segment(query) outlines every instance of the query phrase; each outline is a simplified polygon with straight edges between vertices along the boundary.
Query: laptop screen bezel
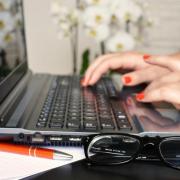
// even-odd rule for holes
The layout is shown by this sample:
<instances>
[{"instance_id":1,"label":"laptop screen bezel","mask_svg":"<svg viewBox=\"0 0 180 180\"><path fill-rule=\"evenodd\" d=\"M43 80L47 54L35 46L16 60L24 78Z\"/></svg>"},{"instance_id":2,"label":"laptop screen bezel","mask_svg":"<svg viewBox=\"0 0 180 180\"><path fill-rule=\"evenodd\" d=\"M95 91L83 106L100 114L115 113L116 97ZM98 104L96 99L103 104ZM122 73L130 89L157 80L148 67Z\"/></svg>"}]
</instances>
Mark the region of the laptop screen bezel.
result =
<instances>
[{"instance_id":1,"label":"laptop screen bezel","mask_svg":"<svg viewBox=\"0 0 180 180\"><path fill-rule=\"evenodd\" d=\"M24 9L24 5L23 0L21 0L22 9L22 13L23 19L22 17L23 23L23 34L24 40L25 52L24 61L15 68L5 79L0 82L0 105L2 102L8 95L17 84L20 80L26 73L28 71L27 54L26 38L25 29L25 24Z\"/></svg>"}]
</instances>

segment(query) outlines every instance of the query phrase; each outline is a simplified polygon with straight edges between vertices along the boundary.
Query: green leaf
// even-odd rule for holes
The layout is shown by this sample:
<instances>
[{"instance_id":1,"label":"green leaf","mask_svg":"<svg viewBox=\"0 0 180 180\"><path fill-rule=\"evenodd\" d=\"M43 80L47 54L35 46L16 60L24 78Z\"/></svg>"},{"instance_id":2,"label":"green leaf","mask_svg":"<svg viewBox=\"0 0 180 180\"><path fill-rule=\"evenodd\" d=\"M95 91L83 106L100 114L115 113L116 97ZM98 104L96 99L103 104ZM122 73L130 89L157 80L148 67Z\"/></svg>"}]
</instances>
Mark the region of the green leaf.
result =
<instances>
[{"instance_id":1,"label":"green leaf","mask_svg":"<svg viewBox=\"0 0 180 180\"><path fill-rule=\"evenodd\" d=\"M89 49L86 49L82 55L82 62L81 66L80 75L84 75L89 65L89 59L90 53Z\"/></svg>"}]
</instances>

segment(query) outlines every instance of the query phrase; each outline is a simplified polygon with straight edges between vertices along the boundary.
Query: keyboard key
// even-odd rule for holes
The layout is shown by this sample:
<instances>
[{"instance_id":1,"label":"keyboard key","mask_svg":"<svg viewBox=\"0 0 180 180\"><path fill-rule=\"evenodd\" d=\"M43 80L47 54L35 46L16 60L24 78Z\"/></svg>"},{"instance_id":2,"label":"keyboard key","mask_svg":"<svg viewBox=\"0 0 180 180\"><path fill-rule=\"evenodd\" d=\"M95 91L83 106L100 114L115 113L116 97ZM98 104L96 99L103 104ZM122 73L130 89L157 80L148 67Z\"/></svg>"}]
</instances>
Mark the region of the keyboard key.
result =
<instances>
[{"instance_id":1,"label":"keyboard key","mask_svg":"<svg viewBox=\"0 0 180 180\"><path fill-rule=\"evenodd\" d=\"M80 111L80 107L76 107L72 108L70 107L69 111L68 109L69 113L74 112L75 112L79 113Z\"/></svg>"},{"instance_id":2,"label":"keyboard key","mask_svg":"<svg viewBox=\"0 0 180 180\"><path fill-rule=\"evenodd\" d=\"M42 117L44 118L39 118L38 122L47 122L48 118Z\"/></svg>"},{"instance_id":3,"label":"keyboard key","mask_svg":"<svg viewBox=\"0 0 180 180\"><path fill-rule=\"evenodd\" d=\"M119 122L118 125L118 126L120 129L121 130L131 130L131 125L128 123L123 123Z\"/></svg>"},{"instance_id":4,"label":"keyboard key","mask_svg":"<svg viewBox=\"0 0 180 180\"><path fill-rule=\"evenodd\" d=\"M74 116L72 117L68 117L68 121L71 121L69 122L74 121L80 121L80 118L82 117Z\"/></svg>"},{"instance_id":5,"label":"keyboard key","mask_svg":"<svg viewBox=\"0 0 180 180\"><path fill-rule=\"evenodd\" d=\"M46 123L44 122L38 122L36 125L36 127L42 128L46 126Z\"/></svg>"},{"instance_id":6,"label":"keyboard key","mask_svg":"<svg viewBox=\"0 0 180 180\"><path fill-rule=\"evenodd\" d=\"M97 128L97 122L95 121L85 121L84 123L84 127L85 129L96 130Z\"/></svg>"},{"instance_id":7,"label":"keyboard key","mask_svg":"<svg viewBox=\"0 0 180 180\"><path fill-rule=\"evenodd\" d=\"M96 113L94 112L84 112L84 116L87 117L96 117Z\"/></svg>"},{"instance_id":8,"label":"keyboard key","mask_svg":"<svg viewBox=\"0 0 180 180\"><path fill-rule=\"evenodd\" d=\"M119 119L123 119L126 118L126 115L122 113L118 113L120 114L117 114L117 116Z\"/></svg>"},{"instance_id":9,"label":"keyboard key","mask_svg":"<svg viewBox=\"0 0 180 180\"><path fill-rule=\"evenodd\" d=\"M128 121L125 117L125 119L118 119L118 122L121 123L128 123Z\"/></svg>"},{"instance_id":10,"label":"keyboard key","mask_svg":"<svg viewBox=\"0 0 180 180\"><path fill-rule=\"evenodd\" d=\"M90 117L91 116L84 116L84 121L96 121L98 119L94 116Z\"/></svg>"},{"instance_id":11,"label":"keyboard key","mask_svg":"<svg viewBox=\"0 0 180 180\"><path fill-rule=\"evenodd\" d=\"M64 118L51 118L51 122L55 122L53 123L58 122L64 122Z\"/></svg>"},{"instance_id":12,"label":"keyboard key","mask_svg":"<svg viewBox=\"0 0 180 180\"><path fill-rule=\"evenodd\" d=\"M107 122L101 122L101 128L104 129L114 129L114 126L112 121L110 122L111 121Z\"/></svg>"},{"instance_id":13,"label":"keyboard key","mask_svg":"<svg viewBox=\"0 0 180 180\"><path fill-rule=\"evenodd\" d=\"M111 119L112 118L110 114L105 114L107 115L100 114L99 117L100 115L100 119Z\"/></svg>"},{"instance_id":14,"label":"keyboard key","mask_svg":"<svg viewBox=\"0 0 180 180\"><path fill-rule=\"evenodd\" d=\"M117 121L126 122L128 122L128 120L126 116L127 115L121 114L123 115L118 115L117 117Z\"/></svg>"},{"instance_id":15,"label":"keyboard key","mask_svg":"<svg viewBox=\"0 0 180 180\"><path fill-rule=\"evenodd\" d=\"M63 126L63 122L51 122L49 125L50 128L62 128Z\"/></svg>"},{"instance_id":16,"label":"keyboard key","mask_svg":"<svg viewBox=\"0 0 180 180\"><path fill-rule=\"evenodd\" d=\"M68 116L71 117L80 117L80 112L72 112L68 113Z\"/></svg>"},{"instance_id":17,"label":"keyboard key","mask_svg":"<svg viewBox=\"0 0 180 180\"><path fill-rule=\"evenodd\" d=\"M80 125L80 121L70 120L67 122L67 126L68 128L79 129Z\"/></svg>"},{"instance_id":18,"label":"keyboard key","mask_svg":"<svg viewBox=\"0 0 180 180\"><path fill-rule=\"evenodd\" d=\"M96 115L96 110L94 109L84 109L84 113L95 113Z\"/></svg>"},{"instance_id":19,"label":"keyboard key","mask_svg":"<svg viewBox=\"0 0 180 180\"><path fill-rule=\"evenodd\" d=\"M64 114L54 114L53 113L52 118L63 118L64 116Z\"/></svg>"}]
</instances>

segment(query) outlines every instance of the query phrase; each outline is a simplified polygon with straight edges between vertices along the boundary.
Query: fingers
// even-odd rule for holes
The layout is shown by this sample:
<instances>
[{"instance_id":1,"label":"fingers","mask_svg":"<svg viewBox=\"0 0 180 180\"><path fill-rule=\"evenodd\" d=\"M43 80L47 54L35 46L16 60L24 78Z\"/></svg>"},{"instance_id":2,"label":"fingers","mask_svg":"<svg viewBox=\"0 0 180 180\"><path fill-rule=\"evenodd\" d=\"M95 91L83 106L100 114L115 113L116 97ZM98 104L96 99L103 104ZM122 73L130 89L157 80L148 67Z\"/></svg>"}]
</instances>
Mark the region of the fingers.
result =
<instances>
[{"instance_id":1,"label":"fingers","mask_svg":"<svg viewBox=\"0 0 180 180\"><path fill-rule=\"evenodd\" d=\"M142 54L138 53L128 52L129 53L124 53L111 55L107 55L99 57L88 69L85 75L85 80L84 85L92 85L98 81L102 75L108 71L110 69L114 70L117 69L121 68L122 69L139 69L142 67L148 66L147 63L144 62L142 56L143 58Z\"/></svg>"},{"instance_id":2,"label":"fingers","mask_svg":"<svg viewBox=\"0 0 180 180\"><path fill-rule=\"evenodd\" d=\"M151 90L152 89L154 89L162 86L166 84L173 83L180 81L180 72L173 72L171 73L165 73L167 74L163 76L158 79L153 81L146 89L145 91L147 92Z\"/></svg>"},{"instance_id":3,"label":"fingers","mask_svg":"<svg viewBox=\"0 0 180 180\"><path fill-rule=\"evenodd\" d=\"M117 53L115 54L109 54L98 57L91 65L87 70L85 74L84 83L84 84L88 84L87 83L89 80L93 72L99 64L100 64L107 59L110 58L110 59L118 55Z\"/></svg>"},{"instance_id":4,"label":"fingers","mask_svg":"<svg viewBox=\"0 0 180 180\"><path fill-rule=\"evenodd\" d=\"M180 110L180 104L175 104L177 103L173 104L174 105L176 109Z\"/></svg>"},{"instance_id":5,"label":"fingers","mask_svg":"<svg viewBox=\"0 0 180 180\"><path fill-rule=\"evenodd\" d=\"M163 75L167 74L170 71L164 68L152 66L150 66L150 67L142 69L142 70L135 71L130 73L128 73L123 76L122 77L122 81L124 85L128 86L132 86L146 82L150 82L162 76Z\"/></svg>"},{"instance_id":6,"label":"fingers","mask_svg":"<svg viewBox=\"0 0 180 180\"><path fill-rule=\"evenodd\" d=\"M180 105L180 81L178 81L178 82L166 84L160 87L152 89L150 91L137 94L136 99L142 102L151 102L164 101L169 102L173 104Z\"/></svg>"},{"instance_id":7,"label":"fingers","mask_svg":"<svg viewBox=\"0 0 180 180\"><path fill-rule=\"evenodd\" d=\"M172 71L180 71L180 59L174 58L176 57L168 56L150 56L146 58L143 59L147 62L145 63L156 65L170 69Z\"/></svg>"}]
</instances>

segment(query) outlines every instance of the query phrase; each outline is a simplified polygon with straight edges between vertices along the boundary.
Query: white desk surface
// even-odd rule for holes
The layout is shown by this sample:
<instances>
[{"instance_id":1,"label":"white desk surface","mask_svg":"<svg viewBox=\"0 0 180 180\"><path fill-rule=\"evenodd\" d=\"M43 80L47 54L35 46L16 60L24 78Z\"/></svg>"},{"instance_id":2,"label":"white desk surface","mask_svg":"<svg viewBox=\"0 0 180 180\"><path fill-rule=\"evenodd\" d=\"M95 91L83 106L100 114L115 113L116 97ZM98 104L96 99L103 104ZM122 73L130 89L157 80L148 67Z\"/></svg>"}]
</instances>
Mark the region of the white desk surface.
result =
<instances>
[{"instance_id":1,"label":"white desk surface","mask_svg":"<svg viewBox=\"0 0 180 180\"><path fill-rule=\"evenodd\" d=\"M73 159L71 160L52 160L27 156L14 154L10 153L0 152L0 180L12 180L30 176L47 170L51 169L68 164L85 158L84 152L83 148L79 147L48 147L50 148L69 153L69 154L73 155Z\"/></svg>"}]
</instances>

